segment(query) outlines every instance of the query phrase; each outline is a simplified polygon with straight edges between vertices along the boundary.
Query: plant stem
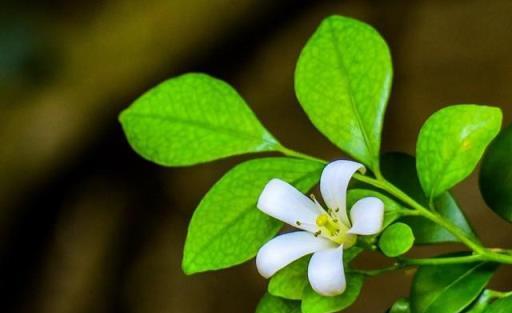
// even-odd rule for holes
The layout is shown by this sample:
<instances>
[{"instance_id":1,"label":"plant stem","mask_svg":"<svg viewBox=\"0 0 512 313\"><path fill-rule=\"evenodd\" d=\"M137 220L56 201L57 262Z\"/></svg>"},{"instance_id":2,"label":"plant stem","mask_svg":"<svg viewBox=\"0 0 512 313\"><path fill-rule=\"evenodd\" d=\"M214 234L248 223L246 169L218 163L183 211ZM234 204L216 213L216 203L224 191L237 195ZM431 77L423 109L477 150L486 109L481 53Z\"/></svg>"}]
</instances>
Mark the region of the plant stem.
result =
<instances>
[{"instance_id":1,"label":"plant stem","mask_svg":"<svg viewBox=\"0 0 512 313\"><path fill-rule=\"evenodd\" d=\"M490 297L495 298L503 298L512 296L512 291L509 291L505 292L488 289L484 292L487 292L488 293Z\"/></svg>"},{"instance_id":2,"label":"plant stem","mask_svg":"<svg viewBox=\"0 0 512 313\"><path fill-rule=\"evenodd\" d=\"M400 269L404 267L397 263L391 266L379 269L370 270L352 269L348 270L349 273L354 273L361 274L367 276L371 276L371 277L380 275L384 273L395 271Z\"/></svg>"},{"instance_id":3,"label":"plant stem","mask_svg":"<svg viewBox=\"0 0 512 313\"><path fill-rule=\"evenodd\" d=\"M376 179L362 175L356 174L354 178L378 188L387 192L399 199L409 206L421 216L441 226L446 229L463 243L477 254L482 257L482 260L508 264L512 264L512 255L505 250L487 249L469 237L457 226L447 220L437 213L431 211L424 207L395 186L383 178L381 179Z\"/></svg>"},{"instance_id":4,"label":"plant stem","mask_svg":"<svg viewBox=\"0 0 512 313\"><path fill-rule=\"evenodd\" d=\"M280 145L277 149L277 150L287 156L304 159L319 162L324 164L328 162L327 161L299 152L288 148L284 146Z\"/></svg>"},{"instance_id":5,"label":"plant stem","mask_svg":"<svg viewBox=\"0 0 512 313\"><path fill-rule=\"evenodd\" d=\"M451 257L429 258L422 258L418 259L406 258L399 258L398 263L402 264L406 266L419 265L442 265L453 264L470 263L484 261L486 260L484 256L479 254L474 254L472 255L456 257Z\"/></svg>"},{"instance_id":6,"label":"plant stem","mask_svg":"<svg viewBox=\"0 0 512 313\"><path fill-rule=\"evenodd\" d=\"M349 271L351 272L363 274L367 276L376 276L384 273L401 269L413 266L436 265L458 264L467 263L471 263L485 261L485 256L475 254L473 255L454 257L426 258L412 259L414 258L398 258L396 263L392 266L386 267L380 269L368 270L353 269Z\"/></svg>"},{"instance_id":7,"label":"plant stem","mask_svg":"<svg viewBox=\"0 0 512 313\"><path fill-rule=\"evenodd\" d=\"M473 250L478 253L484 253L485 249L468 237L455 225L447 221L442 217L427 209L417 202L391 183L384 179L379 180L358 174L353 177L358 180L388 192L402 201L416 211L422 216L445 228L456 237Z\"/></svg>"},{"instance_id":8,"label":"plant stem","mask_svg":"<svg viewBox=\"0 0 512 313\"><path fill-rule=\"evenodd\" d=\"M484 247L470 237L456 225L437 213L426 208L401 190L388 181L379 173L376 178L369 177L358 173L355 173L353 178L387 192L408 205L411 209L411 215L419 215L441 226L447 230L475 253L471 256L452 258L418 259L416 261L422 260L423 264L416 263L415 265L436 264L450 264L481 261L489 261L507 264L512 264L512 255L510 250L496 249L489 249ZM281 145L277 150L288 156L310 160L323 163L328 163L325 161L285 147ZM440 261L446 259L448 261Z\"/></svg>"},{"instance_id":9,"label":"plant stem","mask_svg":"<svg viewBox=\"0 0 512 313\"><path fill-rule=\"evenodd\" d=\"M359 175L354 175L354 178L378 188L387 192L399 199L408 205L420 215L445 228L469 248L482 257L482 260L508 264L512 264L512 256L506 250L504 251L493 249L487 249L471 238L458 227L437 213L430 210L424 207L395 186L383 178L381 179L376 179L357 174Z\"/></svg>"}]
</instances>

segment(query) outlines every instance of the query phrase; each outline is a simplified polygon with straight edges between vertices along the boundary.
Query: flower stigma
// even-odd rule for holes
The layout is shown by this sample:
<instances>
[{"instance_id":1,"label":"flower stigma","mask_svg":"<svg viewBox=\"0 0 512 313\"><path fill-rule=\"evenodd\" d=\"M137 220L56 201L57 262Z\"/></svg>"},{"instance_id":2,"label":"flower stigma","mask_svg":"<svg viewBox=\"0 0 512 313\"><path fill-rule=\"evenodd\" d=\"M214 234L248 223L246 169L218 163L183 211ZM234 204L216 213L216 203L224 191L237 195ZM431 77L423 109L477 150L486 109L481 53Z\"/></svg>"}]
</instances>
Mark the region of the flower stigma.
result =
<instances>
[{"instance_id":1,"label":"flower stigma","mask_svg":"<svg viewBox=\"0 0 512 313\"><path fill-rule=\"evenodd\" d=\"M316 218L315 223L318 230L314 234L316 237L321 236L330 240L340 245L343 245L344 249L347 249L351 247L356 243L357 239L357 235L348 233L351 225L347 225L340 220L338 216L339 209L335 211L331 209L325 210L316 199L313 195L309 195L319 209L325 213L319 214ZM297 220L295 225L300 226L308 224Z\"/></svg>"}]
</instances>

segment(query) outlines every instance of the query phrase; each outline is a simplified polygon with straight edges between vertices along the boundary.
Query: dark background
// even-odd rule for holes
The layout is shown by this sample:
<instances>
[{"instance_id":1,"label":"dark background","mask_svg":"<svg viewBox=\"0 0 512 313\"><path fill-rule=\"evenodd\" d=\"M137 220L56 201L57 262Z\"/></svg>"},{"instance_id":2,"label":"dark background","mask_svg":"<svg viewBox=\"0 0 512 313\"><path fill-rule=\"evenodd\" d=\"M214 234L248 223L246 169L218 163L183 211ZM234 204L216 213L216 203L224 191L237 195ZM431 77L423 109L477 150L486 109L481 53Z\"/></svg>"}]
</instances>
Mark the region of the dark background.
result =
<instances>
[{"instance_id":1,"label":"dark background","mask_svg":"<svg viewBox=\"0 0 512 313\"><path fill-rule=\"evenodd\" d=\"M224 172L243 158L233 158L190 168L166 169L142 160L127 146L116 115L144 91L167 78L189 71L202 71L226 80L238 89L267 127L287 146L328 159L340 157L339 152L312 127L298 105L293 92L293 71L300 49L322 19L334 13L359 18L375 26L388 41L394 58L395 78L384 130L383 150L413 152L419 127L429 114L448 104L473 103L501 106L506 124L512 121L512 2L508 0L371 1L239 0L173 0L19 1L0 1L0 312L72 313L88 312L179 313L252 312L266 285L251 263L230 270L187 277L181 273L180 264L187 223L199 199ZM486 245L511 247L511 226L492 213L481 200L475 173L454 191ZM399 296L406 295L413 272L402 271L369 280L358 302L348 312L382 312ZM493 282L494 288L511 289L512 271L502 270ZM378 266L379 260L369 255L361 266ZM416 255L429 255L433 249L421 248ZM448 246L434 251L444 251L460 247Z\"/></svg>"}]
</instances>

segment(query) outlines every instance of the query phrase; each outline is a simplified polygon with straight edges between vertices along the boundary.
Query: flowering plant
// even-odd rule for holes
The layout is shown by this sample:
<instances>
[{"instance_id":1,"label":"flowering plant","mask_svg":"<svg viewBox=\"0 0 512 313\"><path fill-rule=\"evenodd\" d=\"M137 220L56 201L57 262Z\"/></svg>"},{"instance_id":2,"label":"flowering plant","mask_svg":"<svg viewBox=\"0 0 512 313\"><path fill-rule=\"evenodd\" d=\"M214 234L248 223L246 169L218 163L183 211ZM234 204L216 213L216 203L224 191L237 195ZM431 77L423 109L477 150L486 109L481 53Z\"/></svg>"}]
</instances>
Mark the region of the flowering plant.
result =
<instances>
[{"instance_id":1,"label":"flowering plant","mask_svg":"<svg viewBox=\"0 0 512 313\"><path fill-rule=\"evenodd\" d=\"M502 115L500 108L471 104L451 105L433 114L422 127L418 137L415 157L399 153L380 154L381 131L392 80L391 57L386 43L372 27L353 19L333 15L324 20L302 50L295 72L295 87L298 100L314 126L334 144L356 161L337 160L330 163L283 146L259 121L236 91L226 83L204 74L190 73L168 80L145 93L119 116L129 144L143 157L163 166L187 166L245 153L277 152L285 156L258 158L241 163L223 176L202 199L191 220L183 256L183 271L189 274L232 267L256 257L257 270L269 280L268 289L255 311L259 313L325 313L343 311L356 300L366 279L387 272L411 267L417 269L409 296L396 301L388 312L437 313L487 313L512 312L512 292L487 289L487 285L499 265L512 265L512 250L484 247L449 190L464 179L473 171L484 154L480 176L481 192L489 207L506 220L512 222L512 127L501 131ZM466 250L428 258L412 258L405 255L415 245L436 244L456 241L466 246ZM352 262L367 250L378 251L392 260L392 265L370 270L357 268ZM313 188L319 182L323 204L302 194ZM282 228L283 222L301 230L277 235Z\"/></svg>"}]
</instances>

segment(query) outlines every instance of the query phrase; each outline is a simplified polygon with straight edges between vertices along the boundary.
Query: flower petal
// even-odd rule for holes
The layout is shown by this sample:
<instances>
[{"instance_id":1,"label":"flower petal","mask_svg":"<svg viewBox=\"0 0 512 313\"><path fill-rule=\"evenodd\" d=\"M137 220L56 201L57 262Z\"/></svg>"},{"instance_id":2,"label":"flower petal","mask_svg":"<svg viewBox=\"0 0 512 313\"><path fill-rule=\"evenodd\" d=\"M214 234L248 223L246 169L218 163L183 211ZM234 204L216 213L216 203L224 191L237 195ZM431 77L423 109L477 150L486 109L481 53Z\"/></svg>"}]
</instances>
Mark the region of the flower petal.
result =
<instances>
[{"instance_id":1,"label":"flower petal","mask_svg":"<svg viewBox=\"0 0 512 313\"><path fill-rule=\"evenodd\" d=\"M343 246L339 246L339 247L318 251L311 258L308 269L308 275L309 281L313 289L319 294L325 296L335 296L345 292L346 284L343 261Z\"/></svg>"},{"instance_id":2,"label":"flower petal","mask_svg":"<svg viewBox=\"0 0 512 313\"><path fill-rule=\"evenodd\" d=\"M324 249L332 248L335 244L327 239L319 237L315 237L312 233L302 231L287 233L279 236L266 243L259 251L256 258L256 263L258 271L263 277L268 278L275 274L278 271L292 262L304 256L315 252Z\"/></svg>"},{"instance_id":3,"label":"flower petal","mask_svg":"<svg viewBox=\"0 0 512 313\"><path fill-rule=\"evenodd\" d=\"M358 200L351 209L350 214L353 226L347 233L362 235L372 235L380 232L383 224L384 210L384 203L379 199L375 197L368 197Z\"/></svg>"},{"instance_id":4,"label":"flower petal","mask_svg":"<svg viewBox=\"0 0 512 313\"><path fill-rule=\"evenodd\" d=\"M266 214L298 228L315 233L318 229L316 223L316 219L318 215L323 213L311 199L306 196L289 184L279 179L273 179L268 182L260 196L258 202L257 207Z\"/></svg>"},{"instance_id":5,"label":"flower petal","mask_svg":"<svg viewBox=\"0 0 512 313\"><path fill-rule=\"evenodd\" d=\"M321 178L320 185L322 196L326 204L330 209L337 210L340 220L350 227L350 222L347 215L346 208L346 194L348 185L351 178L356 171L365 172L365 167L359 163L347 160L339 160L330 163L323 170Z\"/></svg>"}]
</instances>

